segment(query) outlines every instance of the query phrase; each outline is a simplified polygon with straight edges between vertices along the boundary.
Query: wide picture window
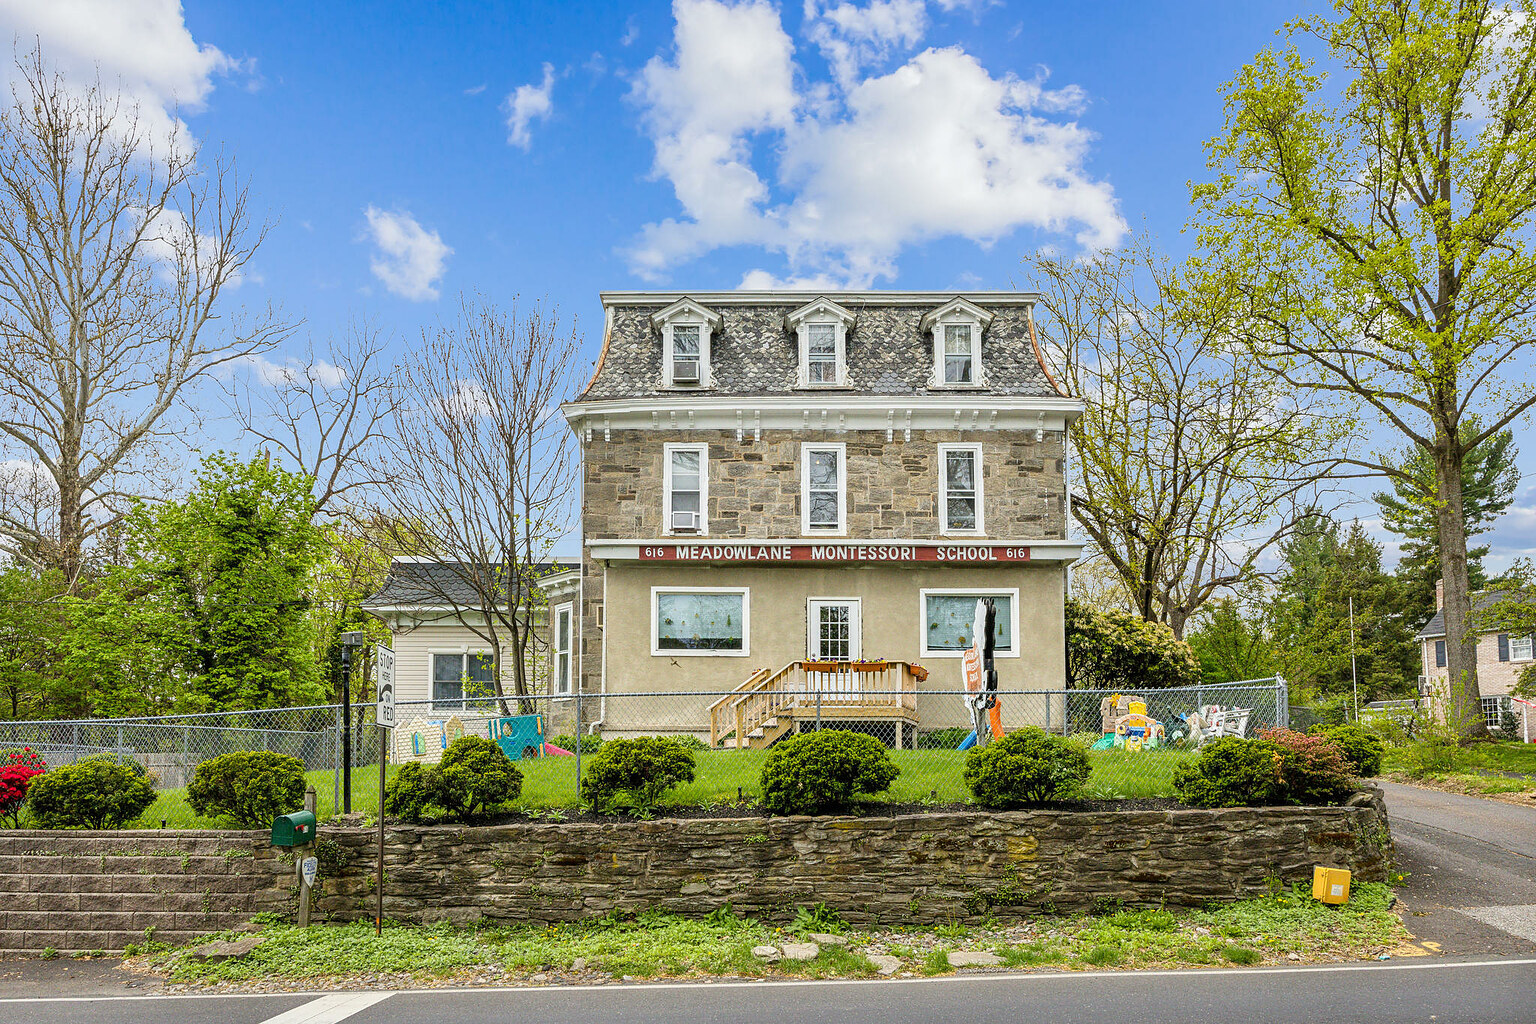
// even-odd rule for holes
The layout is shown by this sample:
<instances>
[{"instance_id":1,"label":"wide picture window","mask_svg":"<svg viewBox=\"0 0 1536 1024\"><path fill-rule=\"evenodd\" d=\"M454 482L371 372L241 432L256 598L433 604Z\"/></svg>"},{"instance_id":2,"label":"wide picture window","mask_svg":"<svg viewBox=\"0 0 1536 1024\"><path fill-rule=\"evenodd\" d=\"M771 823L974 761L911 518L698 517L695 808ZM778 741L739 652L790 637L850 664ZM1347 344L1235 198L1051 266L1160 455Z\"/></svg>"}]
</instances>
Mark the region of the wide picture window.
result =
<instances>
[{"instance_id":1,"label":"wide picture window","mask_svg":"<svg viewBox=\"0 0 1536 1024\"><path fill-rule=\"evenodd\" d=\"M655 592L655 652L745 654L747 642L747 596L745 591L711 592Z\"/></svg>"},{"instance_id":2,"label":"wide picture window","mask_svg":"<svg viewBox=\"0 0 1536 1024\"><path fill-rule=\"evenodd\" d=\"M974 644L973 628L977 601L983 596L992 598L995 608L995 624L994 649L997 654L1010 654L1014 651L1012 594L935 594L929 593L924 596L924 653L961 652Z\"/></svg>"}]
</instances>

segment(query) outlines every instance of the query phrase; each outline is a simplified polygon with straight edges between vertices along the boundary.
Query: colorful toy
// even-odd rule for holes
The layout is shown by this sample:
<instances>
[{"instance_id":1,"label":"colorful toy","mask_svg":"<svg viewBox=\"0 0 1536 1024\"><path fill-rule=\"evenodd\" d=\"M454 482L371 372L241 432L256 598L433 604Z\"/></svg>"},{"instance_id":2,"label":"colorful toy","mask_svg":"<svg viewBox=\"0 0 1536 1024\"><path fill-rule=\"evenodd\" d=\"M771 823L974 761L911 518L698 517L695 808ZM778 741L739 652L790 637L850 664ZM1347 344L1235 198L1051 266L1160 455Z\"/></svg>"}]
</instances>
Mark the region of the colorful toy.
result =
<instances>
[{"instance_id":1,"label":"colorful toy","mask_svg":"<svg viewBox=\"0 0 1536 1024\"><path fill-rule=\"evenodd\" d=\"M395 759L400 762L411 760L429 763L434 763L440 759L443 752L452 741L464 735L465 729L461 720L456 716L445 719L432 719L418 716L411 719L395 730Z\"/></svg>"},{"instance_id":2,"label":"colorful toy","mask_svg":"<svg viewBox=\"0 0 1536 1024\"><path fill-rule=\"evenodd\" d=\"M509 759L516 760L540 756L545 747L543 716L534 714L493 718L487 721L488 735L498 744Z\"/></svg>"},{"instance_id":3,"label":"colorful toy","mask_svg":"<svg viewBox=\"0 0 1536 1024\"><path fill-rule=\"evenodd\" d=\"M1165 725L1148 715L1146 702L1131 695L1114 694L1101 700L1101 728L1104 735L1091 747L1096 750L1122 748L1134 752L1158 747L1166 743Z\"/></svg>"}]
</instances>

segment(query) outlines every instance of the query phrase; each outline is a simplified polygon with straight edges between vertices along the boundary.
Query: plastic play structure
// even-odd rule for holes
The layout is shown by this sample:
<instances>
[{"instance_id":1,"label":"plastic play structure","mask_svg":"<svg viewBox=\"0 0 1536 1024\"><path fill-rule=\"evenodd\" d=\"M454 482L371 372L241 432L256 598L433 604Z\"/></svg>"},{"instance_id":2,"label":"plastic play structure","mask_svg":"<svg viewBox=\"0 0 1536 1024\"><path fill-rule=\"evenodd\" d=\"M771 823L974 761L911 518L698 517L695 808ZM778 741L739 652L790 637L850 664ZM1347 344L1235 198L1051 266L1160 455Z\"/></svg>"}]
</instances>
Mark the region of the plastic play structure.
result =
<instances>
[{"instance_id":1,"label":"plastic play structure","mask_svg":"<svg viewBox=\"0 0 1536 1024\"><path fill-rule=\"evenodd\" d=\"M1101 729L1103 736L1093 744L1092 749L1122 748L1132 752L1156 748L1167 743L1165 727L1162 722L1147 715L1147 702L1132 695L1115 694L1101 700Z\"/></svg>"},{"instance_id":2,"label":"plastic play structure","mask_svg":"<svg viewBox=\"0 0 1536 1024\"><path fill-rule=\"evenodd\" d=\"M1219 705L1208 705L1196 712L1179 716L1186 726L1188 743L1198 749L1206 741L1226 736L1245 737L1252 708L1224 708Z\"/></svg>"},{"instance_id":3,"label":"plastic play structure","mask_svg":"<svg viewBox=\"0 0 1536 1024\"><path fill-rule=\"evenodd\" d=\"M544 743L544 724L542 715L532 714L492 718L487 721L488 735L497 743L509 759L516 760L554 753L560 749L548 746Z\"/></svg>"},{"instance_id":4,"label":"plastic play structure","mask_svg":"<svg viewBox=\"0 0 1536 1024\"><path fill-rule=\"evenodd\" d=\"M395 730L395 758L397 762L414 761L433 764L440 759L443 752L451 742L465 734L465 727L457 715L446 719L432 719L417 715Z\"/></svg>"}]
</instances>

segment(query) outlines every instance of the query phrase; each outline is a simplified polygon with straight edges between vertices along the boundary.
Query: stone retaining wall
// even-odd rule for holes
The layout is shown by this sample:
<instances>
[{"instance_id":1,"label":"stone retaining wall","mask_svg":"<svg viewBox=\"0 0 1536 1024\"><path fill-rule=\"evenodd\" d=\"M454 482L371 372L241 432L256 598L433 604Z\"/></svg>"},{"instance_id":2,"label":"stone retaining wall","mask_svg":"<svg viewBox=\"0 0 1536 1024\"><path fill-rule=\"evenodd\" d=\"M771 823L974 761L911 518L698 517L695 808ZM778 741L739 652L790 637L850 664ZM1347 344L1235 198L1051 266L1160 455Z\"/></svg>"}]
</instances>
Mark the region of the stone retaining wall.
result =
<instances>
[{"instance_id":1,"label":"stone retaining wall","mask_svg":"<svg viewBox=\"0 0 1536 1024\"><path fill-rule=\"evenodd\" d=\"M1080 812L943 813L882 818L827 817L663 820L616 823L524 823L474 828L396 825L387 828L385 914L394 919L555 922L650 909L702 915L728 902L739 912L774 921L788 920L797 907L825 903L855 924L927 924L1091 909L1118 901L1128 906L1196 905L1263 894L1273 880L1309 882L1314 864L1349 868L1360 881L1385 881L1393 850L1379 790L1346 807ZM264 832L0 833L0 949L120 948L152 925L158 938L176 940L234 925L260 911L293 912L293 861L267 846ZM315 848L323 877L315 900L318 919L345 920L372 917L375 830L324 826Z\"/></svg>"}]
</instances>

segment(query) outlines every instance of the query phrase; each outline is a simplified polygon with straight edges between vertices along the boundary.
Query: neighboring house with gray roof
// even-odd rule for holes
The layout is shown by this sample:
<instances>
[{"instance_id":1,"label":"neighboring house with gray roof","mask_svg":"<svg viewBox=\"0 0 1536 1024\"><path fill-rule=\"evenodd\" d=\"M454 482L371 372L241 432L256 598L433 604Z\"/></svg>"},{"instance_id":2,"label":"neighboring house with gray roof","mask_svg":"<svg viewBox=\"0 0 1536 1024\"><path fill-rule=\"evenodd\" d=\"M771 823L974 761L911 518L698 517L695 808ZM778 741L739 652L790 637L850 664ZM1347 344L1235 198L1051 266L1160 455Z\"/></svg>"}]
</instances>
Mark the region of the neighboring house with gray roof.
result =
<instances>
[{"instance_id":1,"label":"neighboring house with gray roof","mask_svg":"<svg viewBox=\"0 0 1536 1024\"><path fill-rule=\"evenodd\" d=\"M1477 645L1477 676L1485 720L1490 728L1498 728L1503 713L1512 709L1512 701L1509 695L1518 683L1521 673L1536 661L1536 643L1531 635L1516 635L1495 631L1479 633ZM1416 634L1421 646L1421 674L1427 690L1432 693L1447 693L1448 682L1445 619L1443 603L1443 583L1436 582L1436 613ZM1478 613L1486 611L1507 596L1499 592L1485 591L1471 594L1474 621Z\"/></svg>"},{"instance_id":2,"label":"neighboring house with gray roof","mask_svg":"<svg viewBox=\"0 0 1536 1024\"><path fill-rule=\"evenodd\" d=\"M437 711L453 710L464 697L484 696L494 692L489 645L475 627L483 621L476 589L466 577L474 568L460 563L414 558L396 558L391 564L389 575L378 591L363 602L362 607L390 627L396 659L396 699L401 702L433 700ZM574 620L575 560L543 562L529 568L526 596L534 606L538 650L529 652L529 676L540 690L571 686L571 660L569 645L562 660L545 649L551 615L561 617L569 634ZM504 657L511 657L511 650L503 644ZM503 682L511 690L509 672Z\"/></svg>"},{"instance_id":3,"label":"neighboring house with gray roof","mask_svg":"<svg viewBox=\"0 0 1536 1024\"><path fill-rule=\"evenodd\" d=\"M956 689L977 597L996 601L1001 686L1042 690L1064 686L1064 569L1082 550L1068 535L1067 430L1084 406L1058 386L1043 361L1033 325L1031 292L604 292L604 341L591 381L563 411L581 446L583 555L578 586L576 675L582 695L657 694L581 705L584 724L607 735L691 732L713 744L764 746L813 717L875 732L896 745L910 743L916 731L969 722L960 700L917 695L914 681L931 672L933 688ZM773 703L769 694L841 687L838 699L815 709ZM1010 729L1044 713L1021 699L1005 706Z\"/></svg>"}]
</instances>

